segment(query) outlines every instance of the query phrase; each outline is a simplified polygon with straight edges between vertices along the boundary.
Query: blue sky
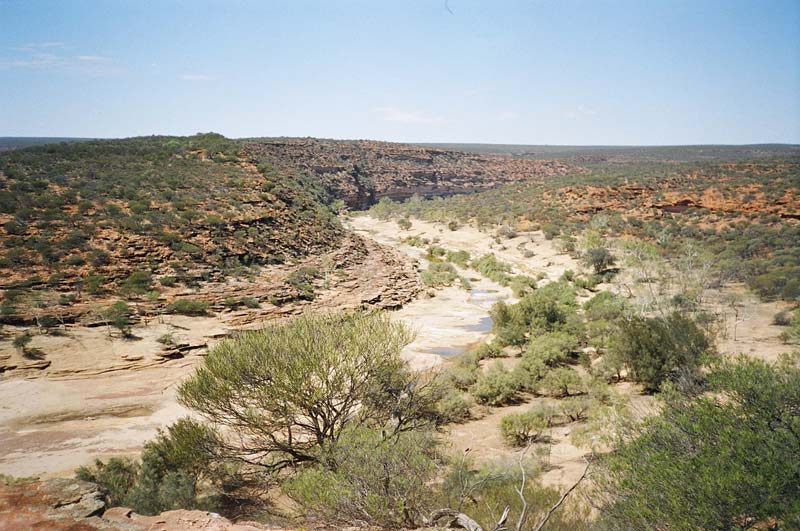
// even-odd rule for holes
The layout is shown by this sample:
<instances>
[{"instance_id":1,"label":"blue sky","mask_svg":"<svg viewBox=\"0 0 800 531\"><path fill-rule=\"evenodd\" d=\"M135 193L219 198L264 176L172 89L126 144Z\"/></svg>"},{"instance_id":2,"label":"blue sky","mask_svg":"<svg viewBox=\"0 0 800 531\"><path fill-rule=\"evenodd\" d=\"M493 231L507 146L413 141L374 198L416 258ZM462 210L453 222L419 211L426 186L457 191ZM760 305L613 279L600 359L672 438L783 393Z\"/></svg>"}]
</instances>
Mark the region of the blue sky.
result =
<instances>
[{"instance_id":1,"label":"blue sky","mask_svg":"<svg viewBox=\"0 0 800 531\"><path fill-rule=\"evenodd\" d=\"M779 142L800 143L800 1L647 1L528 1L406 0L402 1L110 0L0 0L0 136L77 136L110 137L216 131L229 136L306 136L404 141L551 144L678 144Z\"/></svg>"}]
</instances>

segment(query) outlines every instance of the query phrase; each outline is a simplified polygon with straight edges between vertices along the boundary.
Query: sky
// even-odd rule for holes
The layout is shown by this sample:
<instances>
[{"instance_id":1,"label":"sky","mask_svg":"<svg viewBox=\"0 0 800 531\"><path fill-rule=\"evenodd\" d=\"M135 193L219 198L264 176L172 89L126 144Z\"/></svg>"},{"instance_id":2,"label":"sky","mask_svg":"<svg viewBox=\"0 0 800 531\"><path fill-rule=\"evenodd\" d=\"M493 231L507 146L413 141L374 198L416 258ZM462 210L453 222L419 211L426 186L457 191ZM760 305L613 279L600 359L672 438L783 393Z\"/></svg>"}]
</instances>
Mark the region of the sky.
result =
<instances>
[{"instance_id":1,"label":"sky","mask_svg":"<svg viewBox=\"0 0 800 531\"><path fill-rule=\"evenodd\" d=\"M274 0L0 0L0 136L122 137L155 134L190 134L213 131L232 137L294 136L422 142L461 142L580 145L635 145L800 143L800 0L471 1L465 0Z\"/></svg>"}]
</instances>

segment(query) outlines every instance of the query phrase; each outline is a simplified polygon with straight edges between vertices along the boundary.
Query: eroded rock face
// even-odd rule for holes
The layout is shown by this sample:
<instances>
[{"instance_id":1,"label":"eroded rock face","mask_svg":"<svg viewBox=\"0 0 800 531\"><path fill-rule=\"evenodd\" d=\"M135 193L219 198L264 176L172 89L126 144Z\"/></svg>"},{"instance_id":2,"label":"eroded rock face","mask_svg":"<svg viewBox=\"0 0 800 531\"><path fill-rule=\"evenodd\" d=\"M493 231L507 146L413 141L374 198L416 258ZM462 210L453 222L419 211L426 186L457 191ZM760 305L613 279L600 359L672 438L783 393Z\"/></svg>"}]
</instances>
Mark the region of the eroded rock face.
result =
<instances>
[{"instance_id":1,"label":"eroded rock face","mask_svg":"<svg viewBox=\"0 0 800 531\"><path fill-rule=\"evenodd\" d=\"M258 140L248 143L246 150L254 156L266 158L276 166L306 173L319 180L335 197L343 199L348 206L361 209L369 206L381 198L404 199L416 194L424 197L476 192L506 184L582 171L579 167L557 161L532 160L501 155L478 154L393 143L363 140L351 141L295 138Z\"/></svg>"}]
</instances>

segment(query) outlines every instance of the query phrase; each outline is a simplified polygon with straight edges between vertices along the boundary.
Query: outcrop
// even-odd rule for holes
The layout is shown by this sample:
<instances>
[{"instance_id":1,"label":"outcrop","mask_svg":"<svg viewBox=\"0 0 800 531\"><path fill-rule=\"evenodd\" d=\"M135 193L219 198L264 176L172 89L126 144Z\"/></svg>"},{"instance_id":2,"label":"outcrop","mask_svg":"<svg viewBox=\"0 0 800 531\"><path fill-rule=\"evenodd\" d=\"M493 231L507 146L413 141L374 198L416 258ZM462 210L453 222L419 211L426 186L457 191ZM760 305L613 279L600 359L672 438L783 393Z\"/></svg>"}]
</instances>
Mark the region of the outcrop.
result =
<instances>
[{"instance_id":1,"label":"outcrop","mask_svg":"<svg viewBox=\"0 0 800 531\"><path fill-rule=\"evenodd\" d=\"M399 201L416 194L423 197L440 196L476 192L507 184L582 172L581 167L553 160L532 160L496 154L480 154L394 143L363 140L347 141L301 138L256 139L247 143L245 149L251 158L262 158L281 168L290 169L311 175L331 193L352 208L363 209L385 196Z\"/></svg>"}]
</instances>

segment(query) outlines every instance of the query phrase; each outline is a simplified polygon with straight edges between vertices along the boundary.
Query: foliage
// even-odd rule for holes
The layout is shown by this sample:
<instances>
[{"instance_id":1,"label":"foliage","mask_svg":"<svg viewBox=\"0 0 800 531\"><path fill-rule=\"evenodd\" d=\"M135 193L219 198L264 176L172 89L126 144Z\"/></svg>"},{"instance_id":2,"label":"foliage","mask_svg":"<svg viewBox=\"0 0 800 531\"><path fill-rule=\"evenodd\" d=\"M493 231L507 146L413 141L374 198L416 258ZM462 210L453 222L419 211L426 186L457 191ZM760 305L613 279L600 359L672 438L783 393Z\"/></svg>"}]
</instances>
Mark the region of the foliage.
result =
<instances>
[{"instance_id":1,"label":"foliage","mask_svg":"<svg viewBox=\"0 0 800 531\"><path fill-rule=\"evenodd\" d=\"M586 266L592 268L597 275L601 274L615 264L616 259L606 247L594 247L586 250L583 257L583 261Z\"/></svg>"},{"instance_id":2,"label":"foliage","mask_svg":"<svg viewBox=\"0 0 800 531\"><path fill-rule=\"evenodd\" d=\"M305 469L285 485L285 490L304 506L324 516L326 521L343 524L358 521L389 528L418 527L420 512L430 510L431 488L429 484L436 470L435 443L429 435L423 432L404 433L392 438L386 438L378 429L347 429L336 442L324 448L319 457L317 466Z\"/></svg>"},{"instance_id":3,"label":"foliage","mask_svg":"<svg viewBox=\"0 0 800 531\"><path fill-rule=\"evenodd\" d=\"M646 391L656 391L665 379L676 376L682 371L692 371L704 362L711 353L712 346L704 331L691 319L678 313L673 313L666 317L649 317L634 316L619 323L618 333L613 341L612 351L630 370L633 380L644 384Z\"/></svg>"},{"instance_id":4,"label":"foliage","mask_svg":"<svg viewBox=\"0 0 800 531\"><path fill-rule=\"evenodd\" d=\"M441 387L436 378L425 379L411 371L398 355L412 337L407 328L382 314L351 314L303 315L284 324L272 324L260 330L244 333L220 343L209 352L202 367L179 387L179 401L202 415L214 425L235 430L236 436L225 440L225 450L269 471L317 459L316 449L335 442L348 425L383 426L391 422L391 432L406 431L437 422L436 404L441 396Z\"/></svg>"},{"instance_id":5,"label":"foliage","mask_svg":"<svg viewBox=\"0 0 800 531\"><path fill-rule=\"evenodd\" d=\"M320 277L320 272L316 267L304 266L290 273L286 280L287 284L298 290L299 294L298 298L305 300L312 300L315 298L314 285L314 281Z\"/></svg>"},{"instance_id":6,"label":"foliage","mask_svg":"<svg viewBox=\"0 0 800 531\"><path fill-rule=\"evenodd\" d=\"M133 314L133 309L124 301L119 300L102 312L104 318L108 321L110 325L118 329L125 336L130 335L130 328L132 323L131 318Z\"/></svg>"},{"instance_id":7,"label":"foliage","mask_svg":"<svg viewBox=\"0 0 800 531\"><path fill-rule=\"evenodd\" d=\"M481 403L487 404L493 406L498 406L510 403L517 399L520 386L518 381L514 374L506 369L502 362L498 361L489 367L485 373L481 373L471 391L472 395Z\"/></svg>"},{"instance_id":8,"label":"foliage","mask_svg":"<svg viewBox=\"0 0 800 531\"><path fill-rule=\"evenodd\" d=\"M420 277L423 284L430 287L441 287L450 286L460 278L455 269L451 264L443 262L431 262L426 270L421 273Z\"/></svg>"},{"instance_id":9,"label":"foliage","mask_svg":"<svg viewBox=\"0 0 800 531\"><path fill-rule=\"evenodd\" d=\"M661 414L648 419L617 450L604 459L601 472L597 473L606 502L602 514L609 529L669 528L674 529L729 529L766 528L770 520L773 528L790 529L800 525L800 463L796 458L800 440L800 370L795 366L774 366L759 360L741 358L735 361L724 363L709 374L708 393L687 396L671 393L666 399Z\"/></svg>"},{"instance_id":10,"label":"foliage","mask_svg":"<svg viewBox=\"0 0 800 531\"><path fill-rule=\"evenodd\" d=\"M206 314L209 306L209 303L205 301L192 300L188 299L178 299L168 305L164 310L168 313L178 314L190 316L201 316Z\"/></svg>"},{"instance_id":11,"label":"foliage","mask_svg":"<svg viewBox=\"0 0 800 531\"><path fill-rule=\"evenodd\" d=\"M511 413L502 417L500 427L502 436L507 443L513 446L525 446L540 439L549 425L548 421L540 414L536 411L528 411L519 413Z\"/></svg>"},{"instance_id":12,"label":"foliage","mask_svg":"<svg viewBox=\"0 0 800 531\"><path fill-rule=\"evenodd\" d=\"M130 506L138 513L150 515L177 508L194 508L204 506L198 497L197 486L201 478L210 476L211 448L215 447L216 434L204 426L191 419L183 418L167 428L167 432L160 432L155 440L146 443L139 463L129 459L112 458L106 463L98 459L92 467L80 467L76 472L76 478L97 483L107 490L111 506L123 505Z\"/></svg>"}]
</instances>

